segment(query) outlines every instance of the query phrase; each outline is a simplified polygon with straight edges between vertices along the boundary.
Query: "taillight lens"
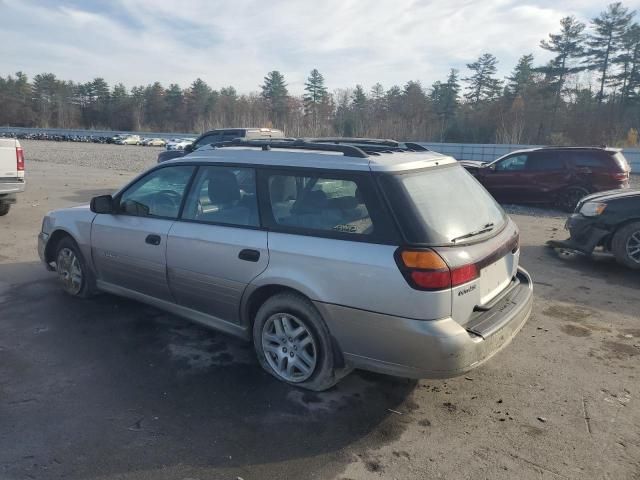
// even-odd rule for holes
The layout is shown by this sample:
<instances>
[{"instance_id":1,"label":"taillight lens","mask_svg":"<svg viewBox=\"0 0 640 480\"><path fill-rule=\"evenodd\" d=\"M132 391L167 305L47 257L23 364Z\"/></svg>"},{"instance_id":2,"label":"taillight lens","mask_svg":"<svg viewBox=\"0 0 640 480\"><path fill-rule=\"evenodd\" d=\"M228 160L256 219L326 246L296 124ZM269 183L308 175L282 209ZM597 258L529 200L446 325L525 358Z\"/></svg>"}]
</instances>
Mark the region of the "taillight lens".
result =
<instances>
[{"instance_id":1,"label":"taillight lens","mask_svg":"<svg viewBox=\"0 0 640 480\"><path fill-rule=\"evenodd\" d=\"M476 264L471 264L450 268L442 258L435 251L429 250L400 250L397 256L398 266L411 286L416 289L433 291L451 288L466 283L475 279L480 275Z\"/></svg>"},{"instance_id":2,"label":"taillight lens","mask_svg":"<svg viewBox=\"0 0 640 480\"><path fill-rule=\"evenodd\" d=\"M621 172L619 173L611 173L610 176L615 180L621 181L628 180L629 178L629 173L627 172Z\"/></svg>"},{"instance_id":3,"label":"taillight lens","mask_svg":"<svg viewBox=\"0 0 640 480\"><path fill-rule=\"evenodd\" d=\"M17 171L24 171L25 168L24 155L23 149L20 147L16 147L16 155L17 167Z\"/></svg>"}]
</instances>

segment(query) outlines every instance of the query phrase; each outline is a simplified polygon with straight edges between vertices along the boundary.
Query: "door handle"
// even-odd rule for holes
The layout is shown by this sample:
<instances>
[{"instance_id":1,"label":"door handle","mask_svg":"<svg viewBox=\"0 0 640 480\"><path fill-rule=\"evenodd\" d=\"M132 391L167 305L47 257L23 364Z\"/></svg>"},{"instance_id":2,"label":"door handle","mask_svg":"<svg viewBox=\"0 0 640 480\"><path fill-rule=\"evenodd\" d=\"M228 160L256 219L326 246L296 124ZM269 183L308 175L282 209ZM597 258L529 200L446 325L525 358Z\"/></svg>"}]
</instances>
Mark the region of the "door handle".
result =
<instances>
[{"instance_id":1,"label":"door handle","mask_svg":"<svg viewBox=\"0 0 640 480\"><path fill-rule=\"evenodd\" d=\"M250 249L244 249L242 250L241 250L238 256L239 259L252 262L256 262L259 260L260 256L260 252L256 250Z\"/></svg>"},{"instance_id":2,"label":"door handle","mask_svg":"<svg viewBox=\"0 0 640 480\"><path fill-rule=\"evenodd\" d=\"M146 237L145 242L148 244L156 246L161 244L161 237L155 234L151 234Z\"/></svg>"}]
</instances>

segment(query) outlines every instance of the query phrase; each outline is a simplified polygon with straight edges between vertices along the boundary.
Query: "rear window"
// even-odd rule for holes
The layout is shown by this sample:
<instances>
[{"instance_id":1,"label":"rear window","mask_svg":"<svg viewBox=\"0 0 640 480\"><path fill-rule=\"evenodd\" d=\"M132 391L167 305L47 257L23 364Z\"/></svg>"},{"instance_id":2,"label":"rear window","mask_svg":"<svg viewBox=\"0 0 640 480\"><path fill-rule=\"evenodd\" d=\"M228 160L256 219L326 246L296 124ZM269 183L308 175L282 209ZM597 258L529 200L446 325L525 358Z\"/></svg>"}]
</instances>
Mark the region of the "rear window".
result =
<instances>
[{"instance_id":1,"label":"rear window","mask_svg":"<svg viewBox=\"0 0 640 480\"><path fill-rule=\"evenodd\" d=\"M506 215L494 199L475 178L459 165L453 165L433 168L401 174L386 174L381 176L381 182L392 208L408 241L417 244L459 244L476 241L492 236L499 231L506 221ZM457 238L489 227L491 231L453 242Z\"/></svg>"},{"instance_id":2,"label":"rear window","mask_svg":"<svg viewBox=\"0 0 640 480\"><path fill-rule=\"evenodd\" d=\"M613 156L614 159L618 167L623 171L630 171L630 167L628 162L622 152L616 152Z\"/></svg>"}]
</instances>

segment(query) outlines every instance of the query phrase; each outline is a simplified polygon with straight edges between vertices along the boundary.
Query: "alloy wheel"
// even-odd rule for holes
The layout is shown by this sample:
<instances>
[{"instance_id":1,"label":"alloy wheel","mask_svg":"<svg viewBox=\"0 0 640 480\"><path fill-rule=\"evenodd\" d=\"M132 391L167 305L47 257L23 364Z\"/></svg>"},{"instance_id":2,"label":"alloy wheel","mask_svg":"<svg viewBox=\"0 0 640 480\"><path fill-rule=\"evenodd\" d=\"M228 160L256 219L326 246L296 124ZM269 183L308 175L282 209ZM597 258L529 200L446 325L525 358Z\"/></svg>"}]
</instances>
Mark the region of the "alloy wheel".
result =
<instances>
[{"instance_id":1,"label":"alloy wheel","mask_svg":"<svg viewBox=\"0 0 640 480\"><path fill-rule=\"evenodd\" d=\"M640 264L640 231L636 231L631 234L628 238L626 244L626 252L628 257L635 262Z\"/></svg>"},{"instance_id":2,"label":"alloy wheel","mask_svg":"<svg viewBox=\"0 0 640 480\"><path fill-rule=\"evenodd\" d=\"M80 291L82 287L83 275L79 259L73 250L65 247L59 251L56 263L56 271L65 291L72 295L77 295Z\"/></svg>"},{"instance_id":3,"label":"alloy wheel","mask_svg":"<svg viewBox=\"0 0 640 480\"><path fill-rule=\"evenodd\" d=\"M267 362L274 372L285 381L297 383L307 380L314 372L318 358L318 352L313 334L300 319L290 313L276 313L268 318L262 330L262 346Z\"/></svg>"}]
</instances>

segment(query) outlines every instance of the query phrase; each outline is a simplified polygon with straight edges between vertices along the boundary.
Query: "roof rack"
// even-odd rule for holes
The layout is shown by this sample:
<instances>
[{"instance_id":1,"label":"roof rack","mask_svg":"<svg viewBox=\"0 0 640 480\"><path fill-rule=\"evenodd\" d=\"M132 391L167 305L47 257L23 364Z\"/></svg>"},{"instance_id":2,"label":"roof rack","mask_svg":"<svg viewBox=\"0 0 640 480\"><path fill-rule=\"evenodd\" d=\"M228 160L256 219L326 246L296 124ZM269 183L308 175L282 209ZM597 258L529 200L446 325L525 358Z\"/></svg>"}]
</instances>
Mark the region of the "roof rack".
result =
<instances>
[{"instance_id":1,"label":"roof rack","mask_svg":"<svg viewBox=\"0 0 640 480\"><path fill-rule=\"evenodd\" d=\"M346 137L322 137L320 138L304 139L307 141L315 143L342 144L350 144L358 147L366 151L369 148L378 147L378 150L373 150L381 153L392 153L395 151L429 151L426 147L414 142L400 142L390 139L376 139L368 138Z\"/></svg>"},{"instance_id":2,"label":"roof rack","mask_svg":"<svg viewBox=\"0 0 640 480\"><path fill-rule=\"evenodd\" d=\"M584 145L580 146L572 145L550 145L539 147L537 148L544 149L591 149L595 148L600 149L604 149L611 148L604 144L598 145Z\"/></svg>"},{"instance_id":3,"label":"roof rack","mask_svg":"<svg viewBox=\"0 0 640 480\"><path fill-rule=\"evenodd\" d=\"M277 149L295 149L319 151L339 152L348 157L363 158L368 158L367 153L360 148L352 145L335 145L331 144L310 142L299 139L262 139L250 140L236 139L228 141L213 143L209 146L216 148L235 147L243 146L248 147L260 147L264 150Z\"/></svg>"}]
</instances>

